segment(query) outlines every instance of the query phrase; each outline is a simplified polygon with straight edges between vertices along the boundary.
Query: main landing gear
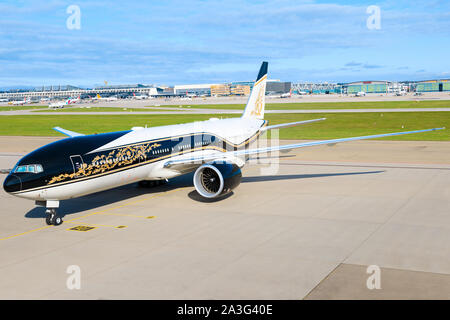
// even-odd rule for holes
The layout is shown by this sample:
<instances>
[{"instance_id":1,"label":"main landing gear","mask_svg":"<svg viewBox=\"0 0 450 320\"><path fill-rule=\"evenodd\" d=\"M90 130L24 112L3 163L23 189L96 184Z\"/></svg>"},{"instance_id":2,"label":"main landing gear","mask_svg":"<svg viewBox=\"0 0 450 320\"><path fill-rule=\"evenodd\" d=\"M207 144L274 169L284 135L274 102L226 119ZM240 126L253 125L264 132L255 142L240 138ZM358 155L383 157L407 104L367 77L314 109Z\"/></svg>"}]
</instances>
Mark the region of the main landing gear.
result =
<instances>
[{"instance_id":1,"label":"main landing gear","mask_svg":"<svg viewBox=\"0 0 450 320\"><path fill-rule=\"evenodd\" d=\"M46 209L46 221L47 225L53 225L57 226L62 224L63 222L62 218L58 216L56 212L56 208L50 208Z\"/></svg>"},{"instance_id":2,"label":"main landing gear","mask_svg":"<svg viewBox=\"0 0 450 320\"><path fill-rule=\"evenodd\" d=\"M138 186L142 188L150 188L162 185L167 183L167 181L165 180L143 180L138 182Z\"/></svg>"}]
</instances>

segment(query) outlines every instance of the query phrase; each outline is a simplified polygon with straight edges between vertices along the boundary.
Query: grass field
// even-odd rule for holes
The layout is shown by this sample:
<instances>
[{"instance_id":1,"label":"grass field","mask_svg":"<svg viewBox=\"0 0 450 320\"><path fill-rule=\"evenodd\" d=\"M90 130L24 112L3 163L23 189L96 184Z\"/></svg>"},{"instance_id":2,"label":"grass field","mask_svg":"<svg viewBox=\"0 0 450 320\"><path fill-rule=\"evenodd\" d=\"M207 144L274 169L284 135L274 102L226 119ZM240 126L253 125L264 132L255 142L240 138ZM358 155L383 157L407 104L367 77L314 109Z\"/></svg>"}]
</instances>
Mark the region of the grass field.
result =
<instances>
[{"instance_id":1,"label":"grass field","mask_svg":"<svg viewBox=\"0 0 450 320\"><path fill-rule=\"evenodd\" d=\"M27 110L38 109L49 108L46 106L0 106L0 111L6 111L23 110Z\"/></svg>"},{"instance_id":2,"label":"grass field","mask_svg":"<svg viewBox=\"0 0 450 320\"><path fill-rule=\"evenodd\" d=\"M280 129L280 139L329 139L383 133L442 127L450 128L450 112L418 112L416 113L354 113L302 114L268 114L266 118L270 124L274 124L326 117L327 120L307 125ZM134 126L158 126L210 119L211 115L188 115L173 114L169 115L129 115L125 116L117 115L44 115L0 116L0 135L19 136L23 135L32 136L63 136L50 128L59 126L72 131L88 134L114 131L127 130ZM392 140L421 140L450 141L450 129L435 132L384 138ZM223 118L236 117L240 115L222 115Z\"/></svg>"},{"instance_id":3,"label":"grass field","mask_svg":"<svg viewBox=\"0 0 450 320\"><path fill-rule=\"evenodd\" d=\"M365 102L318 102L296 103L270 103L270 99L266 99L266 110L298 110L321 109L354 109L377 108L446 108L450 107L450 100L428 100L406 101L387 101ZM184 109L196 108L203 109L216 109L239 110L243 110L245 105L243 104L213 104L197 105L193 104L188 108L187 106L171 105L167 105L163 107L170 107Z\"/></svg>"}]
</instances>

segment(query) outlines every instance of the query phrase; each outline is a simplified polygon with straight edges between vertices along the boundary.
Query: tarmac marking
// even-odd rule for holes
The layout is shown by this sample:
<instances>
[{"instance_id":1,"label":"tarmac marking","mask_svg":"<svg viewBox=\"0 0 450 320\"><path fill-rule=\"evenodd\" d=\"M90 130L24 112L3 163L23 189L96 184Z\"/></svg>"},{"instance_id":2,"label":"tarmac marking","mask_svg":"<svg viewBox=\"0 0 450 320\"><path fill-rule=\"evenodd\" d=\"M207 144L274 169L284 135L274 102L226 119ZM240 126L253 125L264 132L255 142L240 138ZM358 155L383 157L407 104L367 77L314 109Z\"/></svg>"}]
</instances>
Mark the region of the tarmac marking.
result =
<instances>
[{"instance_id":1,"label":"tarmac marking","mask_svg":"<svg viewBox=\"0 0 450 320\"><path fill-rule=\"evenodd\" d=\"M92 228L100 227L104 227L117 228L117 226L110 225L98 224L90 223L76 222L72 222L70 221L65 223L76 224L80 226L80 227L85 226L83 227L95 226L97 226ZM74 228L76 228L75 226ZM68 228L67 230L69 230Z\"/></svg>"},{"instance_id":2,"label":"tarmac marking","mask_svg":"<svg viewBox=\"0 0 450 320\"><path fill-rule=\"evenodd\" d=\"M79 231L84 232L92 230L96 228L96 227L81 225L67 229L69 231Z\"/></svg>"},{"instance_id":3,"label":"tarmac marking","mask_svg":"<svg viewBox=\"0 0 450 320\"><path fill-rule=\"evenodd\" d=\"M34 232L46 229L51 227L53 226L46 226L39 228L30 230L25 232L10 236L4 238L0 238L0 241L5 240L6 240L17 237L23 235L25 235Z\"/></svg>"},{"instance_id":4,"label":"tarmac marking","mask_svg":"<svg viewBox=\"0 0 450 320\"><path fill-rule=\"evenodd\" d=\"M103 214L106 212L134 204L152 199L166 194L183 190L189 187L181 187L183 188L178 188L166 191L141 199L134 201L128 202L122 205L105 209L100 211L87 214L80 217L74 218L64 222L67 223L72 223L77 220L98 214ZM0 241L11 239L17 237L46 229L54 227L53 225L46 226L34 229L17 234L2 238L0 238ZM111 226L114 228L123 228L127 226ZM151 219L150 217L146 217L147 218ZM155 216L150 216L153 218ZM82 222L78 224L83 224Z\"/></svg>"}]
</instances>

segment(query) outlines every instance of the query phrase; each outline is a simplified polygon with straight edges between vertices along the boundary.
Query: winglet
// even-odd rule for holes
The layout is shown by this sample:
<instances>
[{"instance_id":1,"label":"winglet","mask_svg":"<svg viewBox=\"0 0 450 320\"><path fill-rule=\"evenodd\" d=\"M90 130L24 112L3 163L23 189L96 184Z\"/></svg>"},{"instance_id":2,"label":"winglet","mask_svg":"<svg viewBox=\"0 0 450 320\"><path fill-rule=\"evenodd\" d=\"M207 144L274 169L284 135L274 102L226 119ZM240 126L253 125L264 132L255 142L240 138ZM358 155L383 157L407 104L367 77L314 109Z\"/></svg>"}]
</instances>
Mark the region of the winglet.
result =
<instances>
[{"instance_id":1,"label":"winglet","mask_svg":"<svg viewBox=\"0 0 450 320\"><path fill-rule=\"evenodd\" d=\"M52 129L70 137L73 137L84 136L84 134L79 133L68 130L59 127L55 127Z\"/></svg>"}]
</instances>

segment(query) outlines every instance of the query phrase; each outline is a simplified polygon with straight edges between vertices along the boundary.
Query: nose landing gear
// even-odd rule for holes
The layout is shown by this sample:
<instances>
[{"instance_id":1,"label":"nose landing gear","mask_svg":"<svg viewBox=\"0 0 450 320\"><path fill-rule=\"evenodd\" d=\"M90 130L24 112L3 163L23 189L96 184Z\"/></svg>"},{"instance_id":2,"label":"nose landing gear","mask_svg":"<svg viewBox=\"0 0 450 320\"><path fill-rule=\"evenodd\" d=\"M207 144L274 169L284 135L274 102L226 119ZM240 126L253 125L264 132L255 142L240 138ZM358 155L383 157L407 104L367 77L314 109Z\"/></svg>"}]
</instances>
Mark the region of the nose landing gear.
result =
<instances>
[{"instance_id":1,"label":"nose landing gear","mask_svg":"<svg viewBox=\"0 0 450 320\"><path fill-rule=\"evenodd\" d=\"M53 225L57 226L62 224L63 222L62 218L57 215L56 210L55 208L50 208L46 210L46 221L47 225Z\"/></svg>"},{"instance_id":2,"label":"nose landing gear","mask_svg":"<svg viewBox=\"0 0 450 320\"><path fill-rule=\"evenodd\" d=\"M46 216L46 221L47 225L53 225L57 226L62 224L63 222L62 218L61 217L57 215L57 209L59 206L59 201L57 200L47 200L45 201L37 201L34 203L38 206L46 207L46 212L45 210Z\"/></svg>"}]
</instances>

